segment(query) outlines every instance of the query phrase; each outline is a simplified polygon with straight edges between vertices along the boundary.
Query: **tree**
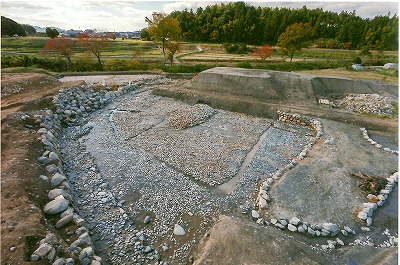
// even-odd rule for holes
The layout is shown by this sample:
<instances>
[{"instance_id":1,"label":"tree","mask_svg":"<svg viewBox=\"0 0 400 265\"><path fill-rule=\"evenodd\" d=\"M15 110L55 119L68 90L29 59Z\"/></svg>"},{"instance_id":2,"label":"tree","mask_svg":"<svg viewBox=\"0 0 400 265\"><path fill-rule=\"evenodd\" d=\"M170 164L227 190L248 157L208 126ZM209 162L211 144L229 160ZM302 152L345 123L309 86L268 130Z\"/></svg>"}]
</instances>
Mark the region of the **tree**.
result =
<instances>
[{"instance_id":1,"label":"tree","mask_svg":"<svg viewBox=\"0 0 400 265\"><path fill-rule=\"evenodd\" d=\"M109 39L116 40L116 34L114 33L112 33L110 37L111 38Z\"/></svg>"},{"instance_id":2,"label":"tree","mask_svg":"<svg viewBox=\"0 0 400 265\"><path fill-rule=\"evenodd\" d=\"M172 66L175 53L178 52L179 52L180 47L180 43L178 42L169 42L167 46L168 51L167 56L170 61L170 65Z\"/></svg>"},{"instance_id":3,"label":"tree","mask_svg":"<svg viewBox=\"0 0 400 265\"><path fill-rule=\"evenodd\" d=\"M1 16L1 36L12 36L16 35L21 36L26 36L25 31L22 26L13 20L3 16Z\"/></svg>"},{"instance_id":4,"label":"tree","mask_svg":"<svg viewBox=\"0 0 400 265\"><path fill-rule=\"evenodd\" d=\"M88 49L87 50L87 52L95 55L98 61L98 64L101 65L101 50L108 46L110 42L108 38L105 36L95 34L91 36L90 37L88 33L83 33L78 35L78 42L80 47Z\"/></svg>"},{"instance_id":5,"label":"tree","mask_svg":"<svg viewBox=\"0 0 400 265\"><path fill-rule=\"evenodd\" d=\"M54 38L58 36L59 34L59 32L55 29L53 29L49 27L47 27L46 30L46 35L51 38Z\"/></svg>"},{"instance_id":6,"label":"tree","mask_svg":"<svg viewBox=\"0 0 400 265\"><path fill-rule=\"evenodd\" d=\"M50 39L46 42L45 49L50 51L54 51L58 53L67 59L70 64L71 62L71 57L74 53L72 49L75 44L75 41L71 39L62 37L60 38L54 38Z\"/></svg>"},{"instance_id":7,"label":"tree","mask_svg":"<svg viewBox=\"0 0 400 265\"><path fill-rule=\"evenodd\" d=\"M258 47L254 50L254 54L258 57L260 57L261 61L264 62L265 62L266 58L271 57L273 51L272 47L268 45L263 45L265 46Z\"/></svg>"},{"instance_id":8,"label":"tree","mask_svg":"<svg viewBox=\"0 0 400 265\"><path fill-rule=\"evenodd\" d=\"M311 27L310 27L309 23L296 23L287 27L285 31L278 38L277 46L281 48L281 54L286 55L290 57L290 62L291 62L294 54L301 51L301 48L307 47L309 42L312 31Z\"/></svg>"},{"instance_id":9,"label":"tree","mask_svg":"<svg viewBox=\"0 0 400 265\"><path fill-rule=\"evenodd\" d=\"M150 41L151 39L150 40L150 35L147 30L147 28L143 28L140 33L140 38L143 40Z\"/></svg>"},{"instance_id":10,"label":"tree","mask_svg":"<svg viewBox=\"0 0 400 265\"><path fill-rule=\"evenodd\" d=\"M33 36L36 34L36 30L33 26L26 24L21 24L21 25L24 30L26 34L26 35Z\"/></svg>"},{"instance_id":11,"label":"tree","mask_svg":"<svg viewBox=\"0 0 400 265\"><path fill-rule=\"evenodd\" d=\"M181 29L178 21L176 18L168 17L163 13L154 12L152 15L152 19L148 19L146 16L146 21L149 25L147 30L153 41L162 41L162 51L164 59L164 66L166 62L166 47L169 41L175 41L179 40L181 33Z\"/></svg>"}]
</instances>

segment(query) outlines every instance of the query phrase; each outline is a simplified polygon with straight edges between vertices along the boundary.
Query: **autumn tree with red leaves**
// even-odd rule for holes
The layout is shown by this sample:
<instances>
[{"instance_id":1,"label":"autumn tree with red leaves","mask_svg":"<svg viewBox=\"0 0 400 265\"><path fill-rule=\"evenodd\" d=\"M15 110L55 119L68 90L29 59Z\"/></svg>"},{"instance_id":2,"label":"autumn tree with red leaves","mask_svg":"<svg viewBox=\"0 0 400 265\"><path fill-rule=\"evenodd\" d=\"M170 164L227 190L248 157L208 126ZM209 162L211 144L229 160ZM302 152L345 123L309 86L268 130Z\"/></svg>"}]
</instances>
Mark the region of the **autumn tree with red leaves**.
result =
<instances>
[{"instance_id":1,"label":"autumn tree with red leaves","mask_svg":"<svg viewBox=\"0 0 400 265\"><path fill-rule=\"evenodd\" d=\"M91 36L87 33L83 33L78 35L78 45L82 48L87 49L87 52L95 55L98 61L98 64L101 65L101 51L110 44L110 40L107 36L97 35L93 35Z\"/></svg>"},{"instance_id":2,"label":"autumn tree with red leaves","mask_svg":"<svg viewBox=\"0 0 400 265\"><path fill-rule=\"evenodd\" d=\"M272 47L268 45L263 45L265 46L258 47L254 50L254 54L261 59L262 62L265 62L266 59L271 57L273 51Z\"/></svg>"},{"instance_id":3,"label":"autumn tree with red leaves","mask_svg":"<svg viewBox=\"0 0 400 265\"><path fill-rule=\"evenodd\" d=\"M61 38L55 38L49 39L46 43L44 52L49 51L53 51L64 57L68 60L69 63L71 63L71 56L72 56L74 52L72 49L75 44L75 41L71 39L63 37L59 37Z\"/></svg>"}]
</instances>

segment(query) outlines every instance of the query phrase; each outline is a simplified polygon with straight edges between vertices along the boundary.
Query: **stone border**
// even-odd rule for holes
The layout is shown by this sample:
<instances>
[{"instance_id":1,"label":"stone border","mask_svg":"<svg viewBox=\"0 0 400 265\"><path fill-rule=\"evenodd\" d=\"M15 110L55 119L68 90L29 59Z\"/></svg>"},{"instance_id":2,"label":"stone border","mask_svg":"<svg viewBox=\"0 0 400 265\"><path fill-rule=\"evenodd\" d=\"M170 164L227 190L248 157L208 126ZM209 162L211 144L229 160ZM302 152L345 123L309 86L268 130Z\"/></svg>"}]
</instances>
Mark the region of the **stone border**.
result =
<instances>
[{"instance_id":1,"label":"stone border","mask_svg":"<svg viewBox=\"0 0 400 265\"><path fill-rule=\"evenodd\" d=\"M362 133L365 140L366 140L372 145L387 152L395 154L398 154L398 151L390 149L391 148L385 148L380 144L375 141L368 136L368 132L367 132L366 128L362 127L360 129Z\"/></svg>"},{"instance_id":2,"label":"stone border","mask_svg":"<svg viewBox=\"0 0 400 265\"><path fill-rule=\"evenodd\" d=\"M372 194L368 194L366 198L368 199L368 202L363 204L363 208L360 211L357 216L360 220L365 221L368 227L372 225L372 219L373 211L380 207L384 205L393 189L395 183L398 183L398 172L396 172L389 177L385 179L387 179L387 183L385 188L380 191L379 195L376 196Z\"/></svg>"},{"instance_id":3,"label":"stone border","mask_svg":"<svg viewBox=\"0 0 400 265\"><path fill-rule=\"evenodd\" d=\"M313 145L323 134L322 125L320 121L302 116L298 114L294 114L288 113L278 110L278 121L289 123L294 125L307 126L314 130L316 135L303 149L298 156L285 166L270 174L270 176L261 183L258 193L255 205L259 211L269 209L268 203L272 201L268 193L268 191L273 184L274 180L279 179L283 174L296 166L300 160L304 159ZM352 234L356 234L356 232L348 226L344 226L341 230L337 224L330 223L316 224L312 226L306 222L302 222L299 218L294 217L289 220L285 218L271 218L270 223L280 229L287 229L292 232L297 232L314 236L329 236L334 237L340 233L345 236ZM372 212L379 206L383 206L394 186L398 181L398 172L387 178L388 182L385 189L381 190L380 194L377 196L371 194L367 195L368 203L364 203L364 207L358 215L358 218L367 222L367 226L372 225ZM344 242L338 238L335 240L328 240L326 245L321 245L321 249L325 251L333 249L338 245L345 246ZM269 225L269 223L261 218L258 210L252 210L252 216L258 224ZM370 143L382 149L381 145L377 146L377 143L368 137L365 128L360 128L364 136ZM391 153L399 153L397 152L389 149ZM366 227L365 232L370 230Z\"/></svg>"},{"instance_id":4,"label":"stone border","mask_svg":"<svg viewBox=\"0 0 400 265\"><path fill-rule=\"evenodd\" d=\"M315 132L315 136L303 149L296 158L282 168L277 170L261 183L256 202L256 206L260 210L267 210L271 201L268 191L273 184L274 180L278 180L285 172L287 172L293 168L302 160L306 157L309 151L316 142L323 135L323 131L321 122L315 119L311 119L297 114L287 113L279 110L277 111L278 117L278 121L301 126L308 126ZM312 236L335 236L341 232L345 237L349 234L355 234L354 230L347 226L342 229L341 230L337 224L329 223L317 224L312 226L306 222L302 222L299 218L294 217L289 220L285 218L278 218L280 219L272 218L269 222L278 228L283 229L287 228L289 231L293 232L297 231L301 233L308 234ZM259 214L257 211L253 210L252 214L253 218L256 218L259 224L263 221L259 219ZM331 242L332 245L341 244L344 242L336 240L335 244Z\"/></svg>"},{"instance_id":5,"label":"stone border","mask_svg":"<svg viewBox=\"0 0 400 265\"><path fill-rule=\"evenodd\" d=\"M58 94L53 97L53 103L56 108L56 113L47 108L44 115L35 115L36 120L40 128L37 132L40 136L39 138L45 147L44 153L37 159L45 168L48 174L53 174L50 180L50 184L54 189L50 190L48 194L49 202L45 205L43 210L45 214L52 215L60 214L60 219L55 223L55 228L59 229L74 222L78 227L75 232L67 232L79 235L78 239L71 243L69 247L65 251L67 258L57 258L57 251L62 247L63 241L59 239L52 233L48 233L46 237L40 241L39 247L31 254L30 261L36 261L46 259L54 265L69 264L88 264L95 265L102 264L102 259L96 255L85 221L74 209L74 200L71 188L68 180L63 171L63 163L60 157L60 144L59 140L62 127L85 122L88 115L98 109L102 108L116 98L131 91L136 90L147 81L143 79L129 85L120 87L116 92L105 89L99 89L91 85L85 85L72 87L60 90ZM81 131L81 135L86 134L92 128L88 128L88 130ZM43 175L38 178L49 181L48 177Z\"/></svg>"}]
</instances>

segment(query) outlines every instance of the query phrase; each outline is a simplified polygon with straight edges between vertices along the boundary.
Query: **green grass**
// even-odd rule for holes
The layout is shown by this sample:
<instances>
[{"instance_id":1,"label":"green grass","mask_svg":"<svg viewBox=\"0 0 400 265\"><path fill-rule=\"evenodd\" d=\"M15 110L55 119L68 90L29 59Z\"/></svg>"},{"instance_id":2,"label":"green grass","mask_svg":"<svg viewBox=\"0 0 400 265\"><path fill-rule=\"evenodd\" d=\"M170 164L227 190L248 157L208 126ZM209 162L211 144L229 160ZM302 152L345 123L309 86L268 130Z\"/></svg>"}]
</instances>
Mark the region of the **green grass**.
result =
<instances>
[{"instance_id":1,"label":"green grass","mask_svg":"<svg viewBox=\"0 0 400 265\"><path fill-rule=\"evenodd\" d=\"M172 73L196 73L213 67L227 65L236 67L262 69L282 71L292 71L337 68L342 67L350 70L351 62L354 58L359 55L357 51L349 50L317 49L303 49L302 54L298 54L293 58L302 60L285 63L274 49L273 59L262 62L251 59L247 56L235 55L235 59L229 58L218 58L217 54L226 54L222 44L181 43L180 52L175 56L183 64L171 66L162 66L163 56L161 52L161 44L147 41L135 40L110 40L109 45L102 50L101 55L102 66L98 66L96 57L75 47L75 52L72 57L72 64L68 64L66 59L54 52L42 54L43 49L48 39L44 37L14 37L10 38L2 38L1 46L2 52L2 71L5 72L8 66L8 71L31 72L35 70L49 72L60 72L71 71L75 72L106 71L147 71L157 69ZM398 56L396 52L385 52L381 53L373 52L371 56L361 57L364 65L380 65L384 62L398 62ZM202 48L204 53L216 54L215 58L205 58L185 59L186 55L199 53L198 46ZM380 74L393 77L398 76L398 71L375 69Z\"/></svg>"}]
</instances>

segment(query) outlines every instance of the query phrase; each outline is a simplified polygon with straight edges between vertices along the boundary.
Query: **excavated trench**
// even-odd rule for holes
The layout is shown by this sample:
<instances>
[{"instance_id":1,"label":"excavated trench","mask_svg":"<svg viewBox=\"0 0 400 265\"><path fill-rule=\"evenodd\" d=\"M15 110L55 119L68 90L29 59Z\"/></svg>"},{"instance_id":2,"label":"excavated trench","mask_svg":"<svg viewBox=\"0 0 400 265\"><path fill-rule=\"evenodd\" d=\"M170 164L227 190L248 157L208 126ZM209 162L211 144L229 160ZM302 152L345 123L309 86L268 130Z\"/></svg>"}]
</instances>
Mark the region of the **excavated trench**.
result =
<instances>
[{"instance_id":1,"label":"excavated trench","mask_svg":"<svg viewBox=\"0 0 400 265\"><path fill-rule=\"evenodd\" d=\"M63 128L61 150L66 167L66 172L76 193L77 208L88 224L99 253L108 264L169 262L173 264L186 263L200 239L217 220L220 214L245 214L244 219L255 210L256 192L263 181L295 159L310 142L315 142L306 158L276 181L271 189L272 203L268 212L259 211L264 224L272 218L289 219L296 216L311 224L330 222L338 223L341 227L348 225L359 233L364 233L360 228L363 224L354 219L355 207L366 202L365 197L350 177L350 172L361 171L385 177L397 170L397 155L389 154L366 143L356 126L329 120L321 120L325 135L315 140L315 134L306 126L284 124L271 119L251 116L218 109L215 114L190 127L178 129L169 126L168 119L173 112L187 108L188 104L173 99L153 95L151 90L169 82L162 80L162 84L144 85L141 89L118 97L103 108L92 113L83 124ZM393 216L397 192L390 199L390 210L386 213L380 210L383 219ZM397 233L396 226L377 222L376 235L386 228ZM219 78L210 77L204 86L208 88L219 87ZM312 89L300 97L310 104L316 100ZM256 73L252 75L246 74L246 80L255 75L256 79L252 84L261 84L263 79L275 75L260 76ZM178 224L185 230L185 235L177 235L174 228ZM309 245L315 241L306 236L299 239ZM285 97L286 89L269 96ZM298 99L299 91L295 91L289 98ZM327 140L335 138L335 144L323 144ZM195 86L201 87L200 79L195 79ZM303 87L313 79L303 79ZM354 237L342 239L348 244ZM85 125L87 129L84 134L79 134ZM240 84L240 78L236 77L235 82Z\"/></svg>"}]
</instances>

